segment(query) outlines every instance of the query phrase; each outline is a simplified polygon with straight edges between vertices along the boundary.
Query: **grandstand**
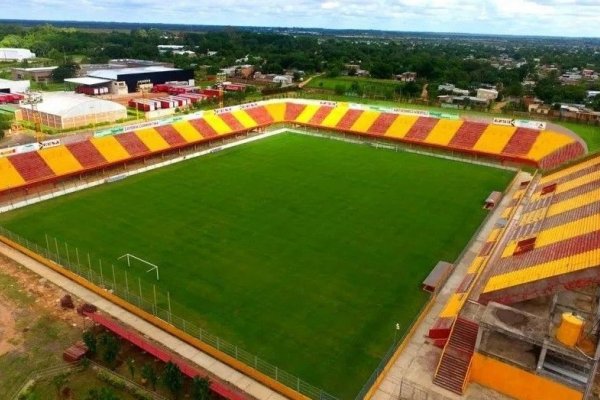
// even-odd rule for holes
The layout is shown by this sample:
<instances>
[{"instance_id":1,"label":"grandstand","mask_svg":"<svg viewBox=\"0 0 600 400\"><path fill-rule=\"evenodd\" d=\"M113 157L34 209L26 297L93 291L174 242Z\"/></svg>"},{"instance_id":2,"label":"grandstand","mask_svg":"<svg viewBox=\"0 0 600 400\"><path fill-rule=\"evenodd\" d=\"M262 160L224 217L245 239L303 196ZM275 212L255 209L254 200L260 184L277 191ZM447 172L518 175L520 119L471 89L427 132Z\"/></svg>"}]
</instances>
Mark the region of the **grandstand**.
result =
<instances>
[{"instance_id":1,"label":"grandstand","mask_svg":"<svg viewBox=\"0 0 600 400\"><path fill-rule=\"evenodd\" d=\"M230 108L225 110L207 111L198 116L187 116L186 120L132 131L111 137L93 138L87 142L62 146L58 149L43 149L36 153L21 154L8 157L4 167L12 171L6 176L15 177L3 182L2 190L21 188L96 169L102 169L130 160L176 151L182 148L231 135L242 134L276 123L283 123L369 137L387 141L432 149L436 151L457 152L474 157L484 157L503 163L515 163L548 168L552 168L583 155L584 149L581 143L572 137L561 133L493 125L475 122L409 115L343 103L322 102L302 100L284 101L275 100Z\"/></svg>"},{"instance_id":2,"label":"grandstand","mask_svg":"<svg viewBox=\"0 0 600 400\"><path fill-rule=\"evenodd\" d=\"M523 182L479 253L473 260L467 274L456 291L449 299L428 333L434 343L443 349L433 383L459 394L465 393L469 381L476 382L518 399L580 399L591 392L600 355L598 320L600 313L600 171L600 155L544 176L537 175L529 182ZM534 141L526 136L532 132L516 130L516 136L507 147L512 154L529 152ZM564 340L565 326L573 327L570 344ZM569 325L570 318L579 321L576 325Z\"/></svg>"},{"instance_id":3,"label":"grandstand","mask_svg":"<svg viewBox=\"0 0 600 400\"><path fill-rule=\"evenodd\" d=\"M600 158L596 157L544 176L535 175L531 181L523 182L468 269L456 291L450 297L428 332L433 344L444 349L434 377L434 383L455 393L464 394L469 381L475 381L517 398L541 398L548 393L558 393L570 400L589 387L598 358L595 348L596 336L594 316L600 313L596 288L600 280ZM546 169L554 168L581 157L585 152L583 145L574 137L561 133L503 126L392 110L385 110L350 104L301 100L269 101L184 116L182 120L134 127L122 133L0 158L0 203L6 203L4 193L22 195L37 186L54 184L60 180L114 168L130 162L140 162L170 154L179 155L183 149L197 149L197 145L220 144L226 138L257 131L274 124L318 130L457 155L479 158L505 165L524 165ZM578 347L566 347L553 337L558 327L559 310L570 310L587 316L584 334L579 337ZM499 371L497 376L517 377L519 381L533 381L537 390L532 397L522 393L534 391L495 378L488 370ZM512 347L514 341L526 356L520 358L501 350ZM541 334L530 334L533 327L538 329L544 327Z\"/></svg>"}]
</instances>

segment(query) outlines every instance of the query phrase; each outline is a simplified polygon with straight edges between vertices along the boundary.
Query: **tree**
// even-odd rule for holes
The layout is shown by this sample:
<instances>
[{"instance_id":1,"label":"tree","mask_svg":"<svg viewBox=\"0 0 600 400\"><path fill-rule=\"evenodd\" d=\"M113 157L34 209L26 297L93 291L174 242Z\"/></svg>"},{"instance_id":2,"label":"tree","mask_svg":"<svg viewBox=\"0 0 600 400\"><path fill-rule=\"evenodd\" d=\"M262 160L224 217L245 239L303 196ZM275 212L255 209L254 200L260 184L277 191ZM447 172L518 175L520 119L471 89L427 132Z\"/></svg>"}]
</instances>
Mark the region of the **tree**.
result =
<instances>
[{"instance_id":1,"label":"tree","mask_svg":"<svg viewBox=\"0 0 600 400\"><path fill-rule=\"evenodd\" d=\"M134 379L135 375L135 360L131 357L127 359L127 366L132 380Z\"/></svg>"},{"instance_id":2,"label":"tree","mask_svg":"<svg viewBox=\"0 0 600 400\"><path fill-rule=\"evenodd\" d=\"M154 391L156 390L156 384L158 380L158 377L153 367L149 364L145 364L142 368L141 370L141 374L142 378L146 380L151 386Z\"/></svg>"},{"instance_id":3,"label":"tree","mask_svg":"<svg viewBox=\"0 0 600 400\"><path fill-rule=\"evenodd\" d=\"M104 387L100 389L90 389L87 394L85 398L85 400L119 400L119 399L115 394L113 390L109 388Z\"/></svg>"},{"instance_id":4,"label":"tree","mask_svg":"<svg viewBox=\"0 0 600 400\"><path fill-rule=\"evenodd\" d=\"M341 84L336 84L334 88L334 91L336 95L342 95L345 93L346 89L345 85Z\"/></svg>"},{"instance_id":5,"label":"tree","mask_svg":"<svg viewBox=\"0 0 600 400\"><path fill-rule=\"evenodd\" d=\"M192 387L192 400L208 400L210 397L210 381L208 377L202 377L197 376L193 378Z\"/></svg>"},{"instance_id":6,"label":"tree","mask_svg":"<svg viewBox=\"0 0 600 400\"><path fill-rule=\"evenodd\" d=\"M386 63L380 62L375 64L374 64L370 71L371 76L375 78L382 79L388 79L391 77L392 73L392 69L390 65Z\"/></svg>"},{"instance_id":7,"label":"tree","mask_svg":"<svg viewBox=\"0 0 600 400\"><path fill-rule=\"evenodd\" d=\"M163 383L169 390L173 394L173 398L177 399L181 391L183 384L183 376L178 366L172 362L168 362L165 367L162 378Z\"/></svg>"},{"instance_id":8,"label":"tree","mask_svg":"<svg viewBox=\"0 0 600 400\"><path fill-rule=\"evenodd\" d=\"M56 375L52 378L52 385L55 387L56 391L56 396L57 400L62 398L62 393L63 389L68 382L69 380L68 374L64 373Z\"/></svg>"},{"instance_id":9,"label":"tree","mask_svg":"<svg viewBox=\"0 0 600 400\"><path fill-rule=\"evenodd\" d=\"M59 83L63 83L65 79L70 78L76 77L79 69L80 68L77 64L73 63L67 63L60 66L53 70L51 77L54 82Z\"/></svg>"},{"instance_id":10,"label":"tree","mask_svg":"<svg viewBox=\"0 0 600 400\"><path fill-rule=\"evenodd\" d=\"M88 330L84 332L82 337L85 344L89 351L90 355L94 355L96 353L97 349L97 340L96 335L90 330Z\"/></svg>"},{"instance_id":11,"label":"tree","mask_svg":"<svg viewBox=\"0 0 600 400\"><path fill-rule=\"evenodd\" d=\"M101 341L103 348L103 361L113 370L116 366L116 362L118 354L120 350L121 343L114 335L110 334L105 334L101 336Z\"/></svg>"}]
</instances>

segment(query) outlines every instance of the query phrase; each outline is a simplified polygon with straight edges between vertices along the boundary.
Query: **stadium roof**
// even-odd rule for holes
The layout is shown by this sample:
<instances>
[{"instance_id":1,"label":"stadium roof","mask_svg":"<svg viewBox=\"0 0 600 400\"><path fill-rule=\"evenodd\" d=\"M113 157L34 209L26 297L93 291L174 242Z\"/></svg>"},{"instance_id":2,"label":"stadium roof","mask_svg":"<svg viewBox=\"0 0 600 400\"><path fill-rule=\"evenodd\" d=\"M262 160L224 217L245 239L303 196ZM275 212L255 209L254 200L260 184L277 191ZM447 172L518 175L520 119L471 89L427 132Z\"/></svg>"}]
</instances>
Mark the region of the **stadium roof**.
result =
<instances>
[{"instance_id":1,"label":"stadium roof","mask_svg":"<svg viewBox=\"0 0 600 400\"><path fill-rule=\"evenodd\" d=\"M66 82L84 85L96 85L111 82L111 80L98 78L90 77L85 77L81 78L68 78L64 80Z\"/></svg>"},{"instance_id":2,"label":"stadium roof","mask_svg":"<svg viewBox=\"0 0 600 400\"><path fill-rule=\"evenodd\" d=\"M127 110L124 106L114 102L90 97L82 94L78 94L71 92L45 92L43 95L43 102L37 105L38 112L69 118L108 112L123 111ZM28 105L23 105L22 108L32 108Z\"/></svg>"},{"instance_id":3,"label":"stadium roof","mask_svg":"<svg viewBox=\"0 0 600 400\"><path fill-rule=\"evenodd\" d=\"M112 80L117 80L119 75L139 74L144 73L162 72L171 71L178 71L179 69L175 68L171 68L160 66L150 66L146 67L123 68L119 69L107 69L90 71L87 76Z\"/></svg>"}]
</instances>

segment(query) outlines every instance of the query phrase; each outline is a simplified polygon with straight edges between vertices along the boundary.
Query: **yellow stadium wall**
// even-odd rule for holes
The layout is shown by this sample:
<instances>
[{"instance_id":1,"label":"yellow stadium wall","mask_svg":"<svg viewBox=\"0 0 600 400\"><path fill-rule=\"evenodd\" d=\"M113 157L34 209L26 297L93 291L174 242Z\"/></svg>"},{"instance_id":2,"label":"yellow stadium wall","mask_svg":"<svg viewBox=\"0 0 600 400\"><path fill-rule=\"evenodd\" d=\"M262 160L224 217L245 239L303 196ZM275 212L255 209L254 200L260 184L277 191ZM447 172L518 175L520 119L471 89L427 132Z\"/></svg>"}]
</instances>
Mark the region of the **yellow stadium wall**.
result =
<instances>
[{"instance_id":1,"label":"yellow stadium wall","mask_svg":"<svg viewBox=\"0 0 600 400\"><path fill-rule=\"evenodd\" d=\"M479 353L475 353L472 362L469 380L519 400L579 400L583 397L582 393L571 388L549 379L526 371L519 368L488 357Z\"/></svg>"}]
</instances>

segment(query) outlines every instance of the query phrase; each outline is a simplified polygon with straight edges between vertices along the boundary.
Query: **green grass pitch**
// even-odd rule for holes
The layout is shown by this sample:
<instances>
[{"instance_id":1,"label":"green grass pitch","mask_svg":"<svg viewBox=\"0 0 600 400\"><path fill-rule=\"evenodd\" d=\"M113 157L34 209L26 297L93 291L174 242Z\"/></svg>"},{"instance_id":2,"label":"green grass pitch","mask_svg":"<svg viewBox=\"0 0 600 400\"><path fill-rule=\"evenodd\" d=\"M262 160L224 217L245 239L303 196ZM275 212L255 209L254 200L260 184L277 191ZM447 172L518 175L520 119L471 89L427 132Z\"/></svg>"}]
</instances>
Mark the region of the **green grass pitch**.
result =
<instances>
[{"instance_id":1,"label":"green grass pitch","mask_svg":"<svg viewBox=\"0 0 600 400\"><path fill-rule=\"evenodd\" d=\"M454 261L486 215L480 205L492 190L504 190L513 176L512 172L453 161L288 133L254 142L46 202L0 216L0 225L44 246L46 233L101 258L105 264L114 263L119 275L126 266L115 258L125 253L133 253L160 266L160 289L171 293L176 313L340 398L353 399L393 341L396 321L405 329L428 298L420 289L420 284L438 260ZM156 278L140 266L129 269L130 275L139 275L148 289Z\"/></svg>"}]
</instances>

